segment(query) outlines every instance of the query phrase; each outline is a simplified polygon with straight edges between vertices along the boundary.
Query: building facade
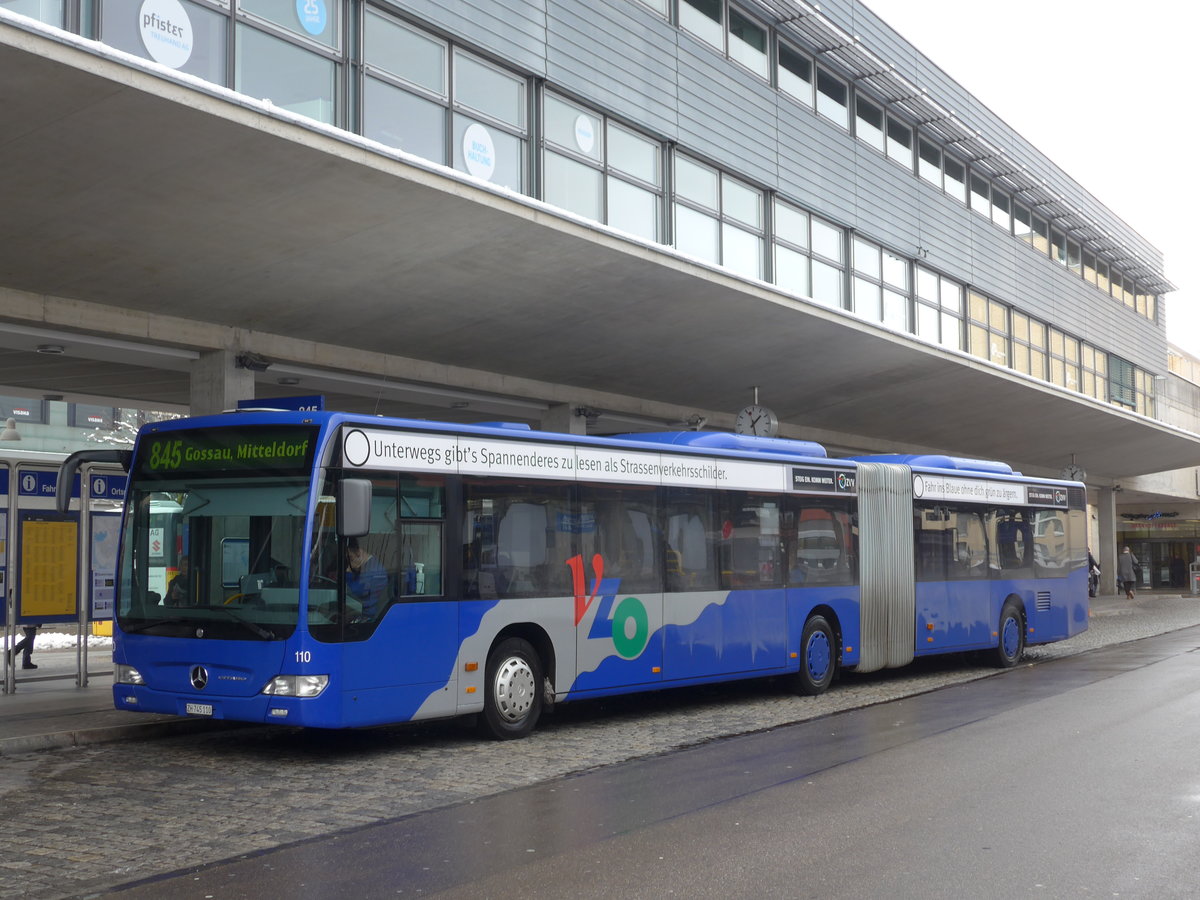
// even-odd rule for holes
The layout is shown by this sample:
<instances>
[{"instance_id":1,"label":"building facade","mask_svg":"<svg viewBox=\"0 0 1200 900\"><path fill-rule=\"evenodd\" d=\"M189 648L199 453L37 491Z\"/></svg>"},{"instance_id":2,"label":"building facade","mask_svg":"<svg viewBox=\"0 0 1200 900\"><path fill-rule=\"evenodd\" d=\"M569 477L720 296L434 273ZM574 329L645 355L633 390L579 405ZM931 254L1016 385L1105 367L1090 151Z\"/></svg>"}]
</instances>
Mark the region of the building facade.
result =
<instances>
[{"instance_id":1,"label":"building facade","mask_svg":"<svg viewBox=\"0 0 1200 900\"><path fill-rule=\"evenodd\" d=\"M881 335L904 358L945 362L943 379L982 375L974 402L986 407L1003 388L1013 398L990 426L1019 433L1019 410L1056 402L1089 418L1089 441L1036 429L1010 446L1053 445L1013 462L1050 475L1096 449L1108 427L1173 442L1159 469L1178 463L1195 442L1195 418L1169 419L1164 389L1168 370L1162 257L1155 248L858 1L750 0L512 0L477 2L335 0L0 0L0 28L43 35L36 22L78 50L221 104L242 104L253 116L347 142L452 184L486 183L489 197L514 197L523 210L596 232L664 266L695 265L705 278L774 298L838 333ZM643 377L644 392L620 391L651 426L672 421L661 409L678 405L677 419L728 428L735 410L720 397L706 404ZM1110 545L1120 479L1156 470L1153 439L1146 460L1134 452L1088 469ZM973 429L963 402L928 391L918 414L940 424L936 447L977 456L979 444L952 436ZM877 449L888 437L842 416L843 427L784 411L783 434L803 437L807 420L845 449ZM559 395L528 416L537 424L574 430L606 428ZM477 365L500 377L527 374L485 350ZM572 384L566 365L541 369L542 381ZM735 358L753 356L753 318ZM30 276L8 285L21 291L43 290ZM620 291L620 278L588 272L583 278L610 278L604 290ZM331 209L320 214L345 222L355 211ZM204 317L183 304L174 315ZM923 443L896 431L898 444ZM877 386L889 373L871 372Z\"/></svg>"}]
</instances>

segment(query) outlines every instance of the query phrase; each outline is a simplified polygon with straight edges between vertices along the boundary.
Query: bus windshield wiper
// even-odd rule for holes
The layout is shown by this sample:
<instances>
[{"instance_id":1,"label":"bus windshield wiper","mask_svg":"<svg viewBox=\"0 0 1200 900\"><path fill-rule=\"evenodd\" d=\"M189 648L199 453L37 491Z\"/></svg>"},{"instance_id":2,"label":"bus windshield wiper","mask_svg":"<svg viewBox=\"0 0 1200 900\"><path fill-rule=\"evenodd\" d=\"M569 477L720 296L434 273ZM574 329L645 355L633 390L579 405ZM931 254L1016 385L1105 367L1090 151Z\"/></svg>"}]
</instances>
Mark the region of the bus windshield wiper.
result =
<instances>
[{"instance_id":1,"label":"bus windshield wiper","mask_svg":"<svg viewBox=\"0 0 1200 900\"><path fill-rule=\"evenodd\" d=\"M218 610L226 614L232 619L265 640L273 640L276 638L275 634L271 631L258 625L258 624L244 618L229 608L222 605L220 606L211 605L204 608Z\"/></svg>"},{"instance_id":2,"label":"bus windshield wiper","mask_svg":"<svg viewBox=\"0 0 1200 900\"><path fill-rule=\"evenodd\" d=\"M121 630L126 634L138 633L160 625L168 625L187 624L195 621L185 617L176 616L167 618L148 620L135 625L127 626L122 625Z\"/></svg>"}]
</instances>

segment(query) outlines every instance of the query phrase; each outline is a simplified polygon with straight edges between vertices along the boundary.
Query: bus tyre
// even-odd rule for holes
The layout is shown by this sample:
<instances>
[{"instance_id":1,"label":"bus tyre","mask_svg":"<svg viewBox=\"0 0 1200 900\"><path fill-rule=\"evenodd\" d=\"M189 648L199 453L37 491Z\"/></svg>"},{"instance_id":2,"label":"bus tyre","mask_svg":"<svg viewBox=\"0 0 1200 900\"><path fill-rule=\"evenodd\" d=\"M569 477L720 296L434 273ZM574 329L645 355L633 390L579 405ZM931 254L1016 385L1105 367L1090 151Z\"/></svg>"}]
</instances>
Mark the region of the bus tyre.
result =
<instances>
[{"instance_id":1,"label":"bus tyre","mask_svg":"<svg viewBox=\"0 0 1200 900\"><path fill-rule=\"evenodd\" d=\"M1011 668L1019 662L1025 646L1025 629L1021 609L1014 601L1008 600L1003 606L999 621L998 644L996 652L996 665L1001 668Z\"/></svg>"},{"instance_id":2,"label":"bus tyre","mask_svg":"<svg viewBox=\"0 0 1200 900\"><path fill-rule=\"evenodd\" d=\"M836 639L832 626L823 615L813 615L807 620L802 634L800 650L800 667L793 680L795 692L807 696L813 696L823 693L831 684L836 670L838 651Z\"/></svg>"},{"instance_id":3,"label":"bus tyre","mask_svg":"<svg viewBox=\"0 0 1200 900\"><path fill-rule=\"evenodd\" d=\"M494 647L488 657L486 671L484 710L478 722L483 734L501 740L521 738L529 734L539 719L543 704L543 679L540 662L536 653L528 642L520 638L508 638Z\"/></svg>"}]
</instances>

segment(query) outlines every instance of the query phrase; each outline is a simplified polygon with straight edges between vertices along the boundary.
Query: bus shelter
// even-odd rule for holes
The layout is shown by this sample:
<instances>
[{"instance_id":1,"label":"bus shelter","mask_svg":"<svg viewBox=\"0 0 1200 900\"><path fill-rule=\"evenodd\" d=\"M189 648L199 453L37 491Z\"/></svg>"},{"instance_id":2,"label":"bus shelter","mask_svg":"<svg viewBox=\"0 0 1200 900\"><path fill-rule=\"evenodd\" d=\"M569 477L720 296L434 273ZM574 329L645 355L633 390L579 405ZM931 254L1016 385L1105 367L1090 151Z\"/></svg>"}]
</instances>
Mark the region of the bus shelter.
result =
<instances>
[{"instance_id":1,"label":"bus shelter","mask_svg":"<svg viewBox=\"0 0 1200 900\"><path fill-rule=\"evenodd\" d=\"M52 454L10 452L0 458L0 581L5 593L0 615L7 647L14 647L26 626L67 626L76 636L76 685L88 685L87 638L93 622L112 619L121 503L125 495L126 475L118 466L97 464L82 467L73 485L70 507L63 514L55 510L55 496L62 458ZM3 693L16 691L19 654L3 654ZM20 680L72 677L71 675L25 677Z\"/></svg>"}]
</instances>

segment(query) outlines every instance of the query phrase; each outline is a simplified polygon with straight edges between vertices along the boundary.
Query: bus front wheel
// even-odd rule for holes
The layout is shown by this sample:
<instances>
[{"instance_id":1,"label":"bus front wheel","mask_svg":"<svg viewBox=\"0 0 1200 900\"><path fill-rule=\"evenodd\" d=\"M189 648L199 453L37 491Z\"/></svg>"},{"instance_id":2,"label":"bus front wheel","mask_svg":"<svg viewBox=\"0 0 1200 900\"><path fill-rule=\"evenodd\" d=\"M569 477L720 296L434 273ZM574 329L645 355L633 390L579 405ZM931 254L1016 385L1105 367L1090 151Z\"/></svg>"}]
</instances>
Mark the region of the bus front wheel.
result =
<instances>
[{"instance_id":1,"label":"bus front wheel","mask_svg":"<svg viewBox=\"0 0 1200 900\"><path fill-rule=\"evenodd\" d=\"M1001 668L1011 668L1019 662L1025 646L1025 630L1022 613L1018 605L1009 599L1004 605L1001 612L999 622L998 644L995 657L996 665Z\"/></svg>"},{"instance_id":2,"label":"bus front wheel","mask_svg":"<svg viewBox=\"0 0 1200 900\"><path fill-rule=\"evenodd\" d=\"M801 695L814 696L822 693L832 684L837 664L838 650L836 636L828 620L823 615L813 615L806 621L801 639L799 672L793 677L793 689Z\"/></svg>"},{"instance_id":3,"label":"bus front wheel","mask_svg":"<svg viewBox=\"0 0 1200 900\"><path fill-rule=\"evenodd\" d=\"M521 738L529 734L539 719L543 704L541 663L532 646L522 638L508 638L492 649L486 664L485 706L479 722L483 734L500 740Z\"/></svg>"}]
</instances>

